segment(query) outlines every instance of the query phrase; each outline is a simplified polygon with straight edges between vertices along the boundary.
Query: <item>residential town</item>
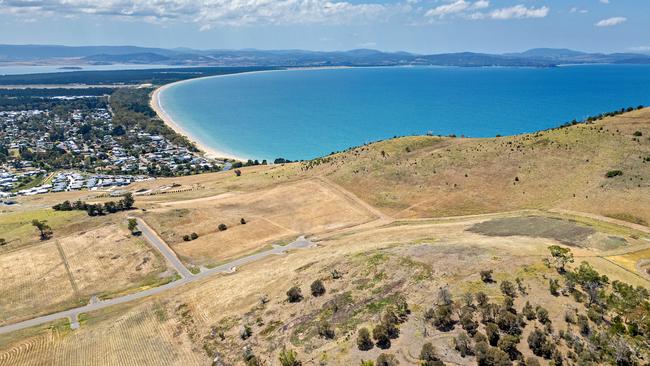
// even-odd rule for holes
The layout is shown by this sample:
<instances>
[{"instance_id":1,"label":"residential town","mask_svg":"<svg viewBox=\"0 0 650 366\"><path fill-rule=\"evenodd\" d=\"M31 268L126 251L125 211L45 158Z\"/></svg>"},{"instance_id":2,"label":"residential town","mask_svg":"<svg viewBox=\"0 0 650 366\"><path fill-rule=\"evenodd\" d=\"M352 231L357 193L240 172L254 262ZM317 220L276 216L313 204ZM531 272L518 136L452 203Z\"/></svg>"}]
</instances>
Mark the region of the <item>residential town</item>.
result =
<instances>
[{"instance_id":1,"label":"residential town","mask_svg":"<svg viewBox=\"0 0 650 366\"><path fill-rule=\"evenodd\" d=\"M159 134L146 131L138 124L114 123L111 108L104 97L49 98L48 106L55 100L57 104L50 109L0 110L0 188L1 196L26 195L84 189L93 189L125 185L137 180L148 179L152 177L185 175L222 169L226 162L205 158L189 146L180 145Z\"/></svg>"}]
</instances>

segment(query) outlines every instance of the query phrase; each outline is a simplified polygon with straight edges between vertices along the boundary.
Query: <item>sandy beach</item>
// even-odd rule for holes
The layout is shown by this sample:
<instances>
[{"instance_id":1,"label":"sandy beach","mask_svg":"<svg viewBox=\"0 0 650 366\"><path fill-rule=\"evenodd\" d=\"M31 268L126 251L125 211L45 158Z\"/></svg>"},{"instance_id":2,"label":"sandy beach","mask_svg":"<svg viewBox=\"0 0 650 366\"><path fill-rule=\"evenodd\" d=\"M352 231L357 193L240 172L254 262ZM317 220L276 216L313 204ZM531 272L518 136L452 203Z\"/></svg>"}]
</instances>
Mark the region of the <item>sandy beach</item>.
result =
<instances>
[{"instance_id":1,"label":"sandy beach","mask_svg":"<svg viewBox=\"0 0 650 366\"><path fill-rule=\"evenodd\" d=\"M184 129L169 116L164 109L160 101L160 93L168 88L179 84L202 79L212 78L229 77L246 74L253 74L273 72L284 71L294 71L320 69L329 69L350 68L346 66L329 66L327 67L301 67L286 69L264 70L230 74L208 76L204 77L183 80L161 86L153 92L150 102L151 107L163 121L163 122L177 133L185 136L201 150L204 152L206 157L215 158L222 158L242 161L246 161L250 158L234 155L208 146L195 136L189 133Z\"/></svg>"},{"instance_id":2,"label":"sandy beach","mask_svg":"<svg viewBox=\"0 0 650 366\"><path fill-rule=\"evenodd\" d=\"M186 137L197 146L200 150L204 152L205 156L211 158L218 158L245 161L249 160L247 158L230 154L208 146L199 139L189 133L184 129L169 116L164 109L160 101L160 93L166 89L174 85L196 79L190 79L188 80L184 80L168 84L158 88L153 93L150 102L150 107L154 110L164 123L177 133Z\"/></svg>"}]
</instances>

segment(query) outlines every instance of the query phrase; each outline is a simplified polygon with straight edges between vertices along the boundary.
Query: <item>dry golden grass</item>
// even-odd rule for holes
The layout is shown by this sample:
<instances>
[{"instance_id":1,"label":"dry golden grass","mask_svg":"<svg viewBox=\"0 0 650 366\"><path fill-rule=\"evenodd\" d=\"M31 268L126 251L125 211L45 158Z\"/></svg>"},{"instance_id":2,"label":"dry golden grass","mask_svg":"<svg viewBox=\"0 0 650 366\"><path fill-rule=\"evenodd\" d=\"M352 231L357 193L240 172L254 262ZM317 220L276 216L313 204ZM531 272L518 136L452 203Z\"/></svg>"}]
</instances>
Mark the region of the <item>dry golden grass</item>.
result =
<instances>
[{"instance_id":1,"label":"dry golden grass","mask_svg":"<svg viewBox=\"0 0 650 366\"><path fill-rule=\"evenodd\" d=\"M363 208L317 180L304 180L244 193L231 193L208 197L158 204L161 208L148 210L142 215L183 259L194 264L211 264L252 252L272 243L296 237L302 234L311 234L340 228L365 222L372 219L372 215ZM188 242L183 241L183 236L195 232L200 236L196 240ZM220 223L227 224L228 230L219 232L218 227ZM240 224L241 217L247 221L245 225Z\"/></svg>"},{"instance_id":2,"label":"dry golden grass","mask_svg":"<svg viewBox=\"0 0 650 366\"><path fill-rule=\"evenodd\" d=\"M317 364L325 353L329 364L359 364L361 359L375 359L382 350L375 348L367 353L358 351L354 342L357 328L377 324L380 312L397 292L405 295L413 312L401 329L401 334L390 349L404 364L414 362L424 341L433 341L447 363L470 364L472 359L461 359L450 347L451 338L459 332L439 333L429 327L425 337L421 313L432 304L438 287L447 285L457 299L466 291L484 291L497 302L502 298L498 284L486 285L480 281L478 269L494 269L497 281L521 277L529 288L528 295L516 298L515 307L520 309L525 301L544 305L550 312L554 327L562 327L564 310L576 305L569 297L552 297L548 291L548 277L558 276L540 263L553 240L520 236L490 237L466 231L470 226L489 218L472 218L437 222L405 222L377 228L349 230L344 234L320 242L319 248L297 251L281 257L274 257L242 267L235 274L212 277L152 298L95 314L77 331L64 337L36 338L12 341L0 346L0 359L20 360L23 364L38 364L47 358L51 364L81 365L100 363L99 357L112 348L118 351L104 357L103 365L148 364L205 364L210 361L203 348L220 354L223 360L236 364L241 361L241 349L247 344L252 346L257 356L273 365L282 346L296 349L303 364ZM573 248L578 261L589 260L600 271L614 279L639 284L632 274L597 256L601 253L595 249ZM315 334L315 324L318 319L327 319L335 325L337 341L325 341ZM293 285L301 286L305 299L297 304L286 303L286 290ZM322 279L328 292L317 299L309 294L309 284L316 279ZM243 342L239 337L239 328L248 323L254 332L252 338ZM525 330L520 348L526 356L530 354L524 340L533 326L529 325ZM333 280L329 274L334 268L344 275L340 280ZM327 310L334 300L339 304L339 311L333 313ZM262 307L258 301L264 295L270 301ZM219 339L218 332L224 332L224 340Z\"/></svg>"},{"instance_id":3,"label":"dry golden grass","mask_svg":"<svg viewBox=\"0 0 650 366\"><path fill-rule=\"evenodd\" d=\"M12 323L23 319L77 305L75 294L61 257L54 241L49 241L42 244L32 246L0 255L0 272L3 276L0 286L0 311L1 317L0 324Z\"/></svg>"},{"instance_id":4,"label":"dry golden grass","mask_svg":"<svg viewBox=\"0 0 650 366\"><path fill-rule=\"evenodd\" d=\"M156 250L152 248L140 238L133 237L123 225L115 224L109 224L96 229L59 239L60 244L65 254L69 264L71 273L79 290L80 295L85 298L93 295L104 297L116 292L122 293L129 290L133 291L142 286L152 285L172 275L166 274L167 266L165 261Z\"/></svg>"},{"instance_id":5,"label":"dry golden grass","mask_svg":"<svg viewBox=\"0 0 650 366\"><path fill-rule=\"evenodd\" d=\"M526 208L550 208L559 207L604 215L614 212L631 214L650 223L650 168L644 158L650 155L650 109L644 109L590 124L524 135L487 139L456 139L420 136L389 140L302 164L305 175L326 175L367 202L396 217L435 217L503 211ZM616 169L624 171L623 177L605 178L605 172ZM643 131L643 137L633 141L635 131Z\"/></svg>"},{"instance_id":6,"label":"dry golden grass","mask_svg":"<svg viewBox=\"0 0 650 366\"><path fill-rule=\"evenodd\" d=\"M180 365L202 365L209 364L209 360L202 352L191 345L186 334L179 331L180 324L154 307L148 306L136 312L131 312L117 316L110 321L110 327L84 327L74 332L46 331L41 334L13 343L0 353L0 366L18 365Z\"/></svg>"},{"instance_id":7,"label":"dry golden grass","mask_svg":"<svg viewBox=\"0 0 650 366\"><path fill-rule=\"evenodd\" d=\"M141 239L131 236L125 226L123 216L117 215L96 218L80 217L74 213L55 213L49 216L39 211L39 216L48 218L54 230L54 238L43 242L32 239L36 234L34 227L17 226L12 232L20 234L16 240L24 244L20 246L10 246L0 253L0 268L3 278L0 288L0 311L2 315L0 323L5 324L47 313L85 304L91 296L105 297L117 293L135 291L141 287L154 285L170 278L173 274L167 272L167 265L160 255ZM72 231L79 230L80 221L87 223L87 231ZM67 262L68 270L64 263L64 257ZM61 233L71 233L62 237ZM78 221L71 220L78 217Z\"/></svg>"}]
</instances>

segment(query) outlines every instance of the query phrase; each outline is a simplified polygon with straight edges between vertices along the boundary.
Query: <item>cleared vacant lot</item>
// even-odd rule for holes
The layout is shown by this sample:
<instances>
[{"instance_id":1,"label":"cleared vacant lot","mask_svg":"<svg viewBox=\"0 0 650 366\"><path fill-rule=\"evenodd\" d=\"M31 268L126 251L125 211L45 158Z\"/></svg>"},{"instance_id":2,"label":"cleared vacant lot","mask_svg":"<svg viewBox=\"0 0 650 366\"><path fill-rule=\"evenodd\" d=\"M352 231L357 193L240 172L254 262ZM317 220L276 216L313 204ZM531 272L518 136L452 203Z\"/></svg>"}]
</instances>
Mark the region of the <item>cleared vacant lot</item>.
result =
<instances>
[{"instance_id":1,"label":"cleared vacant lot","mask_svg":"<svg viewBox=\"0 0 650 366\"><path fill-rule=\"evenodd\" d=\"M73 288L61 257L54 240L46 243L29 247L0 255L0 271L3 277L0 283L0 312L1 316L0 323L5 324L13 322L39 314L77 305Z\"/></svg>"},{"instance_id":2,"label":"cleared vacant lot","mask_svg":"<svg viewBox=\"0 0 650 366\"><path fill-rule=\"evenodd\" d=\"M14 221L12 233L16 235L14 240L23 244L9 246L0 253L0 272L4 275L0 284L0 323L5 324L47 313L87 303L91 296L106 297L171 280L173 273L167 271L167 265L160 255L140 238L133 237L125 227L124 217L116 215L97 218L79 217L74 212L49 214L39 211L39 217L47 218L54 231L53 239L39 242L35 229L31 225L16 219L18 215L2 222ZM86 221L87 230L79 231L80 222L71 220L77 216L81 222ZM71 233L62 237L61 233Z\"/></svg>"},{"instance_id":3,"label":"cleared vacant lot","mask_svg":"<svg viewBox=\"0 0 650 366\"><path fill-rule=\"evenodd\" d=\"M208 265L257 250L271 243L283 243L302 234L308 234L331 230L362 223L370 220L374 217L362 207L316 180L307 180L245 193L224 194L210 197L161 204L162 208L149 210L142 215L187 263ZM198 239L187 242L183 240L183 235L189 235L194 232L200 235ZM222 223L229 228L224 231L219 231L218 226ZM247 223L241 224L242 217Z\"/></svg>"}]
</instances>

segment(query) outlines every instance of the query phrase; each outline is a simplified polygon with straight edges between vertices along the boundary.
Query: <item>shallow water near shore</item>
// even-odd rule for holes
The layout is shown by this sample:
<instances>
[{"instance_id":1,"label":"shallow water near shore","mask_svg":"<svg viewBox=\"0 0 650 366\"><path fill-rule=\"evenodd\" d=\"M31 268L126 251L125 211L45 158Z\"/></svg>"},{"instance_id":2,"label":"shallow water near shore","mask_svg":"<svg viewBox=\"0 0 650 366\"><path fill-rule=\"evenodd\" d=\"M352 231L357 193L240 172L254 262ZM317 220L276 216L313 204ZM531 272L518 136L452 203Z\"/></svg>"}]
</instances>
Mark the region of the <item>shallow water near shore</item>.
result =
<instances>
[{"instance_id":1,"label":"shallow water near shore","mask_svg":"<svg viewBox=\"0 0 650 366\"><path fill-rule=\"evenodd\" d=\"M483 68L405 67L298 70L245 74L193 80L172 85L160 93L160 103L166 112L191 138L217 150L233 155L256 159L309 159L353 146L396 136L428 133L474 137L489 137L530 132L557 126L565 122L625 107L650 104L650 65L585 65L553 68Z\"/></svg>"}]
</instances>

